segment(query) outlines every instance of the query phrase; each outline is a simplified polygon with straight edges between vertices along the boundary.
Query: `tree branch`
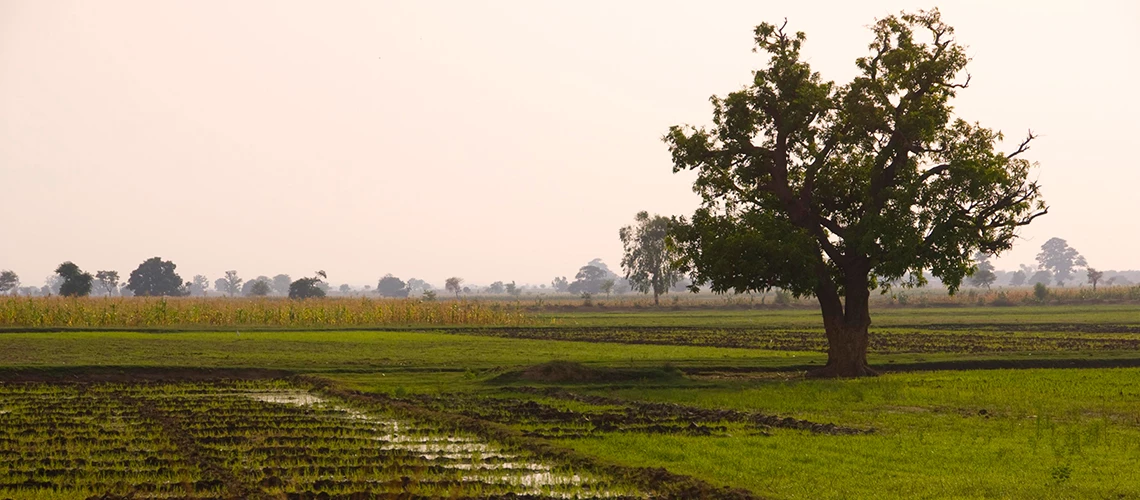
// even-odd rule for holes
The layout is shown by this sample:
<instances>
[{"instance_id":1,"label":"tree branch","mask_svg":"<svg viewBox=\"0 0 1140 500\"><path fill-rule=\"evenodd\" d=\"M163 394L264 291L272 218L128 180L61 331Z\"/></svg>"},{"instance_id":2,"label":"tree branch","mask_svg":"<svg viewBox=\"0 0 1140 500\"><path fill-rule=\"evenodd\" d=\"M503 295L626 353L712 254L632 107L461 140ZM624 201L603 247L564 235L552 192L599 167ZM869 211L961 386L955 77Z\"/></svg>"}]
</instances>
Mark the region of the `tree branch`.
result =
<instances>
[{"instance_id":1,"label":"tree branch","mask_svg":"<svg viewBox=\"0 0 1140 500\"><path fill-rule=\"evenodd\" d=\"M1029 143L1037 137L1030 130L1026 138L1019 146L1014 152L1007 155L1007 159L1011 159L1029 150Z\"/></svg>"},{"instance_id":2,"label":"tree branch","mask_svg":"<svg viewBox=\"0 0 1140 500\"><path fill-rule=\"evenodd\" d=\"M951 165L949 164L941 164L923 172L918 179L918 183L922 183L931 177L942 174L950 169Z\"/></svg>"}]
</instances>

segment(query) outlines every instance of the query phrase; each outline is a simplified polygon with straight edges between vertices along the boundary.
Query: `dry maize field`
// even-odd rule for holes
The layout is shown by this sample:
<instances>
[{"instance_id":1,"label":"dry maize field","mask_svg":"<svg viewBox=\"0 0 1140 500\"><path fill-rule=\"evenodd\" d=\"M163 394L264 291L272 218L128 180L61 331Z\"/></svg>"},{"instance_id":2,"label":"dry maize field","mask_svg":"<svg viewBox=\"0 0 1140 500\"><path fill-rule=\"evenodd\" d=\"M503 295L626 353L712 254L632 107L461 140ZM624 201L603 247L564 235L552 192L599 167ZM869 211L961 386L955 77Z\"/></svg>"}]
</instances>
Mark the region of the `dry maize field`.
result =
<instances>
[{"instance_id":1,"label":"dry maize field","mask_svg":"<svg viewBox=\"0 0 1140 500\"><path fill-rule=\"evenodd\" d=\"M254 298L140 297L118 298L90 297L24 297L0 296L0 328L67 328L90 329L141 328L156 329L169 328L182 329L245 328L267 329L298 328L360 328L403 325L426 325L515 326L533 322L518 307L507 304L461 301L425 301L413 299L338 298L310 299L300 301L281 298Z\"/></svg>"},{"instance_id":2,"label":"dry maize field","mask_svg":"<svg viewBox=\"0 0 1140 500\"><path fill-rule=\"evenodd\" d=\"M137 384L0 384L0 498L26 499L83 498L457 498L551 498L644 497L633 487L597 471L576 470L467 432L400 415L378 403L350 401L280 381L247 381L243 382Z\"/></svg>"}]
</instances>

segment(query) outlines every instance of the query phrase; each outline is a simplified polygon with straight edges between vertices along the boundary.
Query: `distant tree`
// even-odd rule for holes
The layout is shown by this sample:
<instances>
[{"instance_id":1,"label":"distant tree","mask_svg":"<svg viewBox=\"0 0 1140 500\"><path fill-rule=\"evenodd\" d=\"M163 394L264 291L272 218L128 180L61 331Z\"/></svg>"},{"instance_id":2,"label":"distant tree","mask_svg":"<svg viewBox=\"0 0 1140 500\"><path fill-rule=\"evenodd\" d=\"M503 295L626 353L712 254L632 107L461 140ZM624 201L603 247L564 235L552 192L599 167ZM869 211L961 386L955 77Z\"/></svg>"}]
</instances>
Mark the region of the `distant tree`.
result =
<instances>
[{"instance_id":1,"label":"distant tree","mask_svg":"<svg viewBox=\"0 0 1140 500\"><path fill-rule=\"evenodd\" d=\"M692 293L699 293L699 288L695 287L692 281L686 277L681 276L677 281L670 289L671 292L681 292L688 291Z\"/></svg>"},{"instance_id":2,"label":"distant tree","mask_svg":"<svg viewBox=\"0 0 1140 500\"><path fill-rule=\"evenodd\" d=\"M419 295L426 291L431 290L435 287L423 280L411 278L407 281L407 286L409 290L409 295Z\"/></svg>"},{"instance_id":3,"label":"distant tree","mask_svg":"<svg viewBox=\"0 0 1140 500\"><path fill-rule=\"evenodd\" d=\"M569 282L565 276L561 277L555 277L552 281L551 286L555 291L560 293L564 293L569 291Z\"/></svg>"},{"instance_id":4,"label":"distant tree","mask_svg":"<svg viewBox=\"0 0 1140 500\"><path fill-rule=\"evenodd\" d=\"M107 296L109 296L118 290L119 275L117 271L103 270L105 271L97 271L95 278L99 281L101 290L105 292Z\"/></svg>"},{"instance_id":5,"label":"distant tree","mask_svg":"<svg viewBox=\"0 0 1140 500\"><path fill-rule=\"evenodd\" d=\"M209 279L204 275L199 274L193 277L189 288L190 294L195 296L206 295L209 287Z\"/></svg>"},{"instance_id":6,"label":"distant tree","mask_svg":"<svg viewBox=\"0 0 1140 500\"><path fill-rule=\"evenodd\" d=\"M433 290L429 289L423 291L422 296L423 300L428 301L434 301L437 297L437 293Z\"/></svg>"},{"instance_id":7,"label":"distant tree","mask_svg":"<svg viewBox=\"0 0 1140 500\"><path fill-rule=\"evenodd\" d=\"M621 228L619 234L624 253L621 264L632 288L642 293L653 293L655 305L659 303L659 296L668 292L681 276L672 263L680 257L667 245L670 223L668 218L660 216L651 216L644 210L635 215L635 224Z\"/></svg>"},{"instance_id":8,"label":"distant tree","mask_svg":"<svg viewBox=\"0 0 1140 500\"><path fill-rule=\"evenodd\" d=\"M228 293L229 287L229 282L224 278L219 278L214 281L214 288L217 292L225 294Z\"/></svg>"},{"instance_id":9,"label":"distant tree","mask_svg":"<svg viewBox=\"0 0 1140 500\"><path fill-rule=\"evenodd\" d=\"M1047 270L1038 270L1029 278L1028 285L1035 286L1039 284L1047 284L1051 282L1053 277L1052 273Z\"/></svg>"},{"instance_id":10,"label":"distant tree","mask_svg":"<svg viewBox=\"0 0 1140 500\"><path fill-rule=\"evenodd\" d=\"M632 288L628 280L623 278L615 280L615 284L613 288L613 293L618 295L622 295L631 292ZM688 284L692 283L686 279L682 279L679 283L684 283Z\"/></svg>"},{"instance_id":11,"label":"distant tree","mask_svg":"<svg viewBox=\"0 0 1140 500\"><path fill-rule=\"evenodd\" d=\"M504 293L505 289L504 283L501 281L496 281L487 287L487 292L494 295L499 295Z\"/></svg>"},{"instance_id":12,"label":"distant tree","mask_svg":"<svg viewBox=\"0 0 1140 500\"><path fill-rule=\"evenodd\" d=\"M120 284L119 293L120 297L130 297L134 296L133 291L129 289L127 283Z\"/></svg>"},{"instance_id":13,"label":"distant tree","mask_svg":"<svg viewBox=\"0 0 1140 500\"><path fill-rule=\"evenodd\" d=\"M171 260L164 261L159 257L153 257L146 260L133 271L128 278L127 287L135 296L178 296L187 294L188 290L180 276L175 272L176 266Z\"/></svg>"},{"instance_id":14,"label":"distant tree","mask_svg":"<svg viewBox=\"0 0 1140 500\"><path fill-rule=\"evenodd\" d=\"M347 284L343 284L339 287L339 291L341 294L348 295L352 290L351 286Z\"/></svg>"},{"instance_id":15,"label":"distant tree","mask_svg":"<svg viewBox=\"0 0 1140 500\"><path fill-rule=\"evenodd\" d=\"M0 294L4 294L17 289L20 283L18 275L14 272L10 270L5 270L0 273Z\"/></svg>"},{"instance_id":16,"label":"distant tree","mask_svg":"<svg viewBox=\"0 0 1140 500\"><path fill-rule=\"evenodd\" d=\"M459 297L459 293L465 290L462 288L463 278L457 277L450 277L445 282L445 289L450 293L455 293L457 300Z\"/></svg>"},{"instance_id":17,"label":"distant tree","mask_svg":"<svg viewBox=\"0 0 1140 500\"><path fill-rule=\"evenodd\" d=\"M317 276L302 278L291 283L288 295L290 299L296 299L321 298L326 296L325 292L319 285L324 284L321 278L327 278L327 275L322 271L318 271Z\"/></svg>"},{"instance_id":18,"label":"distant tree","mask_svg":"<svg viewBox=\"0 0 1140 500\"><path fill-rule=\"evenodd\" d=\"M617 278L618 274L614 272L605 264L601 258L595 258L586 264L586 265L595 267L601 270L607 278Z\"/></svg>"},{"instance_id":19,"label":"distant tree","mask_svg":"<svg viewBox=\"0 0 1140 500\"><path fill-rule=\"evenodd\" d=\"M229 294L231 297L236 294L240 293L242 284L244 280L239 277L236 270L230 270L225 272L225 283L224 287L225 293Z\"/></svg>"},{"instance_id":20,"label":"distant tree","mask_svg":"<svg viewBox=\"0 0 1140 500\"><path fill-rule=\"evenodd\" d=\"M278 274L272 278L272 287L275 293L279 295L288 295L292 280L288 274Z\"/></svg>"},{"instance_id":21,"label":"distant tree","mask_svg":"<svg viewBox=\"0 0 1140 500\"><path fill-rule=\"evenodd\" d=\"M1094 291L1096 290L1097 284L1100 281L1104 274L1102 271L1099 271L1094 268L1089 267L1087 270L1087 279L1092 285Z\"/></svg>"},{"instance_id":22,"label":"distant tree","mask_svg":"<svg viewBox=\"0 0 1140 500\"><path fill-rule=\"evenodd\" d=\"M600 288L602 292L609 296L613 291L616 283L614 279L605 279L602 283Z\"/></svg>"},{"instance_id":23,"label":"distant tree","mask_svg":"<svg viewBox=\"0 0 1140 500\"><path fill-rule=\"evenodd\" d=\"M41 289L42 295L56 295L60 294L60 289L64 282L64 278L63 278L57 274L52 274L45 278L45 284Z\"/></svg>"},{"instance_id":24,"label":"distant tree","mask_svg":"<svg viewBox=\"0 0 1140 500\"><path fill-rule=\"evenodd\" d=\"M1084 257L1079 254L1076 250L1070 247L1064 239L1054 237L1042 244L1042 250L1037 256L1037 260L1041 268L1052 271L1053 277L1059 286L1063 286L1065 282L1071 279L1075 267L1085 267L1087 263Z\"/></svg>"},{"instance_id":25,"label":"distant tree","mask_svg":"<svg viewBox=\"0 0 1140 500\"><path fill-rule=\"evenodd\" d=\"M1012 276L1009 282L1009 285L1014 287L1021 286L1026 282L1027 278L1026 274L1023 270L1019 270L1011 274Z\"/></svg>"},{"instance_id":26,"label":"distant tree","mask_svg":"<svg viewBox=\"0 0 1140 500\"><path fill-rule=\"evenodd\" d=\"M608 278L607 272L600 268L592 265L588 265L581 268L575 277L575 281L569 284L567 290L571 293L578 295L585 293L592 295L599 293L603 282Z\"/></svg>"},{"instance_id":27,"label":"distant tree","mask_svg":"<svg viewBox=\"0 0 1140 500\"><path fill-rule=\"evenodd\" d=\"M462 288L462 292L466 294L470 294L471 293L471 289L469 287L465 286Z\"/></svg>"},{"instance_id":28,"label":"distant tree","mask_svg":"<svg viewBox=\"0 0 1140 500\"><path fill-rule=\"evenodd\" d=\"M990 288L991 284L996 280L996 275L994 272L994 266L989 261L989 255L982 252L976 252L973 257L975 270L968 276L967 281L971 286Z\"/></svg>"},{"instance_id":29,"label":"distant tree","mask_svg":"<svg viewBox=\"0 0 1140 500\"><path fill-rule=\"evenodd\" d=\"M517 286L515 282L514 281L505 284L504 287L506 293L511 296L518 297L521 293L521 288Z\"/></svg>"},{"instance_id":30,"label":"distant tree","mask_svg":"<svg viewBox=\"0 0 1140 500\"><path fill-rule=\"evenodd\" d=\"M269 295L272 291L270 281L258 279L254 281L250 288L248 295L262 297Z\"/></svg>"},{"instance_id":31,"label":"distant tree","mask_svg":"<svg viewBox=\"0 0 1140 500\"><path fill-rule=\"evenodd\" d=\"M241 295L246 296L254 296L253 289L254 285L258 282L265 282L268 287L269 285L269 291L265 295L272 292L271 283L271 279L266 276L259 276L252 280L245 282L241 289Z\"/></svg>"},{"instance_id":32,"label":"distant tree","mask_svg":"<svg viewBox=\"0 0 1140 500\"><path fill-rule=\"evenodd\" d=\"M1105 284L1108 286L1118 285L1123 286L1129 286L1134 283L1126 276L1122 275L1113 276L1106 280Z\"/></svg>"},{"instance_id":33,"label":"distant tree","mask_svg":"<svg viewBox=\"0 0 1140 500\"><path fill-rule=\"evenodd\" d=\"M86 296L90 294L94 277L90 273L84 272L74 263L68 261L61 264L55 271L58 276L63 280L58 293L63 296Z\"/></svg>"},{"instance_id":34,"label":"distant tree","mask_svg":"<svg viewBox=\"0 0 1140 500\"><path fill-rule=\"evenodd\" d=\"M406 283L390 273L380 279L376 288L377 293L384 297L397 298L401 298L408 297L410 291Z\"/></svg>"}]
</instances>

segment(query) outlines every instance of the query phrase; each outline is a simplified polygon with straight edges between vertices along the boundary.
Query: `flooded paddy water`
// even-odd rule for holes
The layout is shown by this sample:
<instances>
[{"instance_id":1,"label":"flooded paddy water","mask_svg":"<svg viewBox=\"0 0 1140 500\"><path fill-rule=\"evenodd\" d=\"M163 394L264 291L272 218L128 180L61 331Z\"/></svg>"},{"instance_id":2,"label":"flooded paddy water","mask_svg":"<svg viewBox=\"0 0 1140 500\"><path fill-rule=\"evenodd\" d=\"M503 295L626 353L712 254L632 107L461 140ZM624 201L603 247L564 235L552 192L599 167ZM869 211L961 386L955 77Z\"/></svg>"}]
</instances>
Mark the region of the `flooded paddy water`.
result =
<instances>
[{"instance_id":1,"label":"flooded paddy water","mask_svg":"<svg viewBox=\"0 0 1140 500\"><path fill-rule=\"evenodd\" d=\"M642 497L646 496L618 480L534 457L531 453L429 422L409 420L382 406L350 402L280 382L243 382L239 383L99 384L84 385L0 384L0 498L85 498L104 495L138 498L346 498L427 497L488 498L511 497L585 498Z\"/></svg>"}]
</instances>

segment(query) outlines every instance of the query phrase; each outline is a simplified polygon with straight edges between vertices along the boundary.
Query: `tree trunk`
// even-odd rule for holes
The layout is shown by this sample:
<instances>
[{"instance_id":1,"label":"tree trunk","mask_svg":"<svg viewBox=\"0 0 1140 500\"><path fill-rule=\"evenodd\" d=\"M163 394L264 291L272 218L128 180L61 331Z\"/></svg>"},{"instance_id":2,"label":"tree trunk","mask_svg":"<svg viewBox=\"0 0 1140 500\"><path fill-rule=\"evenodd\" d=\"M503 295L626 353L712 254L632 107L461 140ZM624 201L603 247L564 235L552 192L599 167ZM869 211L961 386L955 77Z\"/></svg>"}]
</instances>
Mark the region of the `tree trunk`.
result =
<instances>
[{"instance_id":1,"label":"tree trunk","mask_svg":"<svg viewBox=\"0 0 1140 500\"><path fill-rule=\"evenodd\" d=\"M659 292L658 294L655 290L654 293L654 302L655 306L659 306Z\"/></svg>"},{"instance_id":2,"label":"tree trunk","mask_svg":"<svg viewBox=\"0 0 1140 500\"><path fill-rule=\"evenodd\" d=\"M837 291L829 279L824 284L822 276L820 290L817 294L823 316L825 330L828 341L828 360L825 366L807 373L809 377L826 378L872 376L879 374L868 366L866 357L869 343L868 330L870 324L869 303L870 291L866 273L850 273L845 288L845 301L841 301Z\"/></svg>"}]
</instances>

